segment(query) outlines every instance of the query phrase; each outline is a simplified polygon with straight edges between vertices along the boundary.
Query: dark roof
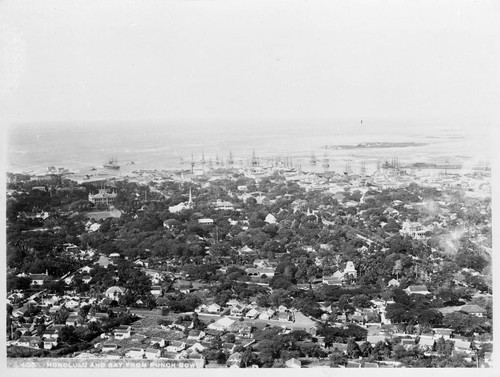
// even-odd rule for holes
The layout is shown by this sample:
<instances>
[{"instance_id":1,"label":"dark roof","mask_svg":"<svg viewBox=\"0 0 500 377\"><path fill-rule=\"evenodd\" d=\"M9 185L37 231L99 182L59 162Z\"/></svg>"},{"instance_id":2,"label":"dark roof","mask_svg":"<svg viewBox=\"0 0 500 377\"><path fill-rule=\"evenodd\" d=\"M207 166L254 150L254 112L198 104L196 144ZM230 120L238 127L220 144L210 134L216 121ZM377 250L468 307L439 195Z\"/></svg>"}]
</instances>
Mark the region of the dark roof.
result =
<instances>
[{"instance_id":1,"label":"dark roof","mask_svg":"<svg viewBox=\"0 0 500 377\"><path fill-rule=\"evenodd\" d=\"M346 351L347 349L347 344L343 343L333 343L331 347L331 349L337 349L341 351Z\"/></svg>"},{"instance_id":2,"label":"dark roof","mask_svg":"<svg viewBox=\"0 0 500 377\"><path fill-rule=\"evenodd\" d=\"M460 310L460 311L468 313L486 313L486 310L481 307L477 305L473 304L474 305L463 305Z\"/></svg>"},{"instance_id":3,"label":"dark roof","mask_svg":"<svg viewBox=\"0 0 500 377\"><path fill-rule=\"evenodd\" d=\"M29 278L33 280L48 280L49 278L49 276L44 274L30 274Z\"/></svg>"},{"instance_id":4,"label":"dark roof","mask_svg":"<svg viewBox=\"0 0 500 377\"><path fill-rule=\"evenodd\" d=\"M207 328L205 331L206 334L209 335L219 335L223 333L223 332L218 330L212 329Z\"/></svg>"},{"instance_id":5,"label":"dark roof","mask_svg":"<svg viewBox=\"0 0 500 377\"><path fill-rule=\"evenodd\" d=\"M41 337L37 336L21 336L18 341L21 342L32 342L36 341L37 342L41 341Z\"/></svg>"},{"instance_id":6,"label":"dark roof","mask_svg":"<svg viewBox=\"0 0 500 377\"><path fill-rule=\"evenodd\" d=\"M223 343L222 346L223 348L228 349L232 349L235 345L234 343Z\"/></svg>"}]
</instances>

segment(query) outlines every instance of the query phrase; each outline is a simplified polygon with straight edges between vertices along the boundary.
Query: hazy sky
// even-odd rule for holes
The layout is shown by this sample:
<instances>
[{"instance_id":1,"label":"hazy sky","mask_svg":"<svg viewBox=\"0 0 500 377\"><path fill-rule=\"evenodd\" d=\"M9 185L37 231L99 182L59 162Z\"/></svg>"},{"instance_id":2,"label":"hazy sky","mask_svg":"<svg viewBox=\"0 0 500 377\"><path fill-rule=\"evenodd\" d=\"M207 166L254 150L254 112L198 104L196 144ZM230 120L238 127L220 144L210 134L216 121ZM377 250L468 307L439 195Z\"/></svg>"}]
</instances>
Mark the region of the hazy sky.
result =
<instances>
[{"instance_id":1,"label":"hazy sky","mask_svg":"<svg viewBox=\"0 0 500 377\"><path fill-rule=\"evenodd\" d=\"M7 118L10 122L67 121L97 121L147 119L228 119L232 120L259 119L404 119L415 121L438 120L452 127L459 125L492 125L499 99L499 39L500 1L237 1L90 1L26 1L7 0L0 3L1 46L0 57L1 62L0 93L7 108Z\"/></svg>"}]
</instances>

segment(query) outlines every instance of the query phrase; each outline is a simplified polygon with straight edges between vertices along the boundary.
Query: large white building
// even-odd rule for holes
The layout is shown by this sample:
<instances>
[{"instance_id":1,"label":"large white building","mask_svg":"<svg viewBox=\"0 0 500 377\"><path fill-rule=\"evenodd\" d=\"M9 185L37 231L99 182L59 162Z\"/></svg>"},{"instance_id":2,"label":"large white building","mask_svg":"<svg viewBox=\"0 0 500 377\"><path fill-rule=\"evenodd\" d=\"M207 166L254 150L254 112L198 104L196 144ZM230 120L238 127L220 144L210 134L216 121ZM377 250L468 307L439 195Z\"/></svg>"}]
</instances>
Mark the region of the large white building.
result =
<instances>
[{"instance_id":1,"label":"large white building","mask_svg":"<svg viewBox=\"0 0 500 377\"><path fill-rule=\"evenodd\" d=\"M88 198L89 201L97 205L102 204L109 205L113 203L115 201L117 194L116 192L108 192L106 188L105 190L104 188L98 190L100 191L96 194L89 193Z\"/></svg>"},{"instance_id":2,"label":"large white building","mask_svg":"<svg viewBox=\"0 0 500 377\"><path fill-rule=\"evenodd\" d=\"M408 235L416 239L421 239L425 238L425 234L430 230L426 227L422 226L419 222L415 222L405 221L402 225L402 229L400 230L400 234L404 235Z\"/></svg>"},{"instance_id":3,"label":"large white building","mask_svg":"<svg viewBox=\"0 0 500 377\"><path fill-rule=\"evenodd\" d=\"M234 210L234 206L231 202L225 201L218 199L217 201L212 203L212 204L216 210Z\"/></svg>"}]
</instances>

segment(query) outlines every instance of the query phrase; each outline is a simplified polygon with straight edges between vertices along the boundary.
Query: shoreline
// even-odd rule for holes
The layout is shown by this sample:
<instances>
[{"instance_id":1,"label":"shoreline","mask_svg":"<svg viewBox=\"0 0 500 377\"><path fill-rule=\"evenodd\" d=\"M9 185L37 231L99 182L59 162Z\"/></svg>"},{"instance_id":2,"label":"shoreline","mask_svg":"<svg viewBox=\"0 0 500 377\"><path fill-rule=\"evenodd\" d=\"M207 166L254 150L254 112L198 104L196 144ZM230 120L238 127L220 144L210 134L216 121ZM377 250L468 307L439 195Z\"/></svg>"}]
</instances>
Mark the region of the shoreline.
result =
<instances>
[{"instance_id":1,"label":"shoreline","mask_svg":"<svg viewBox=\"0 0 500 377\"><path fill-rule=\"evenodd\" d=\"M422 146L426 146L430 144L428 143L406 142L364 142L354 145L325 145L324 149L340 150L359 149L366 149L387 148L415 147Z\"/></svg>"}]
</instances>

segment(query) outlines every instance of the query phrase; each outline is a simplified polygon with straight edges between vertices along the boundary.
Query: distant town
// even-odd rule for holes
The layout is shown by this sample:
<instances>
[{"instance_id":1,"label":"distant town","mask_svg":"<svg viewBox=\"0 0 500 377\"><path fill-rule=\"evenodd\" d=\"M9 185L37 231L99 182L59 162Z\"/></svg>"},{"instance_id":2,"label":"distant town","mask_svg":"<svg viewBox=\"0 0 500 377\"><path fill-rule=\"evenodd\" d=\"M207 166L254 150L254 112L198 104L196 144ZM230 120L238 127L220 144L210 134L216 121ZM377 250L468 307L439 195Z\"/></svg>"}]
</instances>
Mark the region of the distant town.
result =
<instances>
[{"instance_id":1,"label":"distant town","mask_svg":"<svg viewBox=\"0 0 500 377\"><path fill-rule=\"evenodd\" d=\"M279 162L266 167L253 156L250 164L240 167L211 165L175 171L139 170L133 176L77 175L64 168L50 167L45 175L7 173L7 361L54 359L65 361L141 362L170 367L220 368L342 368L492 367L491 172L487 169L419 169L418 165L404 167L396 161L379 163L376 170L354 172L350 165L343 171L306 172ZM112 169L119 169L115 158Z\"/></svg>"}]
</instances>

